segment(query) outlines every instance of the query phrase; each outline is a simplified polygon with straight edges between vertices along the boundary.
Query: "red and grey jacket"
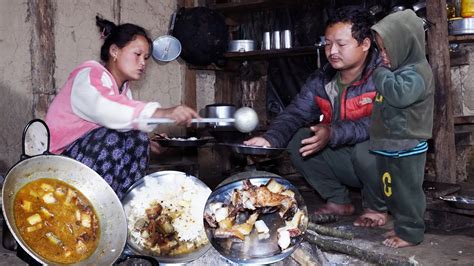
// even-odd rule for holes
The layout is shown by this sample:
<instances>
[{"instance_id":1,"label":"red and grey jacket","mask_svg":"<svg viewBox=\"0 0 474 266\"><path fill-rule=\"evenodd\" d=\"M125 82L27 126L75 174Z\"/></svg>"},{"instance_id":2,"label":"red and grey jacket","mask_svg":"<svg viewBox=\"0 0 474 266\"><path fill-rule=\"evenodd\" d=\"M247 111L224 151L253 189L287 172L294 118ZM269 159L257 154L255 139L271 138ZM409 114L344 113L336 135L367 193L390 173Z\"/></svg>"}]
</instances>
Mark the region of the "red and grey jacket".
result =
<instances>
[{"instance_id":1,"label":"red and grey jacket","mask_svg":"<svg viewBox=\"0 0 474 266\"><path fill-rule=\"evenodd\" d=\"M313 125L318 123L320 115L324 116L321 123L330 125L331 129L331 134L329 144L332 148L344 145L353 145L365 141L369 138L369 130L370 118L373 105L373 100L375 96L375 88L371 78L374 69L379 65L380 61L378 54L375 50L369 54L368 61L361 76L361 79L349 85L343 92L341 99L341 103L336 106L332 106L327 90L337 71L327 64L320 70L315 71L307 80L299 93L287 107L272 122L269 129L263 136L274 147L285 147L291 138L299 128ZM337 107L340 112L333 112ZM340 113L338 117L334 117L336 113Z\"/></svg>"}]
</instances>

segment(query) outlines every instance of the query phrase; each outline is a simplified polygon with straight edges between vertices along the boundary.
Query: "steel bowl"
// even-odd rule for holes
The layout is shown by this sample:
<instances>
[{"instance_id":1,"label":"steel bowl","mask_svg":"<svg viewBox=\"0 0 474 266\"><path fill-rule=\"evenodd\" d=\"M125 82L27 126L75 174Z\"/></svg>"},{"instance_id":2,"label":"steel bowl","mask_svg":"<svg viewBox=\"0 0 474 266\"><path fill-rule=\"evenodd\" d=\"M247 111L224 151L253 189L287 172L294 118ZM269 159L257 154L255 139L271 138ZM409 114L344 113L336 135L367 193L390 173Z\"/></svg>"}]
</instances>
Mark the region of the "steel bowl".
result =
<instances>
[{"instance_id":1,"label":"steel bowl","mask_svg":"<svg viewBox=\"0 0 474 266\"><path fill-rule=\"evenodd\" d=\"M245 52L254 51L256 48L256 42L253 40L231 40L230 42L229 40L228 51L229 52Z\"/></svg>"},{"instance_id":2,"label":"steel bowl","mask_svg":"<svg viewBox=\"0 0 474 266\"><path fill-rule=\"evenodd\" d=\"M299 246L303 240L303 236L307 226L307 218L300 223L300 229L303 233L302 235L292 238L290 247L284 250L280 249L277 243L277 229L285 225L285 221L276 212L262 215L259 219L264 221L270 230L268 239L260 239L255 229L247 236L244 241L236 241L232 238L214 238L213 233L213 229L205 222L205 227L208 238L212 245L222 256L231 261L238 264L269 264L277 262L284 259L292 254ZM242 180L221 184L209 197L206 203L205 212L210 212L210 204L214 202L219 202L230 203L232 192L236 189L243 189L243 184ZM254 185L266 185L271 178L273 178L287 189L293 191L298 205L298 208L304 212L305 217L308 217L307 213L307 209L302 196L294 186L286 179L275 177L255 177L247 179Z\"/></svg>"},{"instance_id":3,"label":"steel bowl","mask_svg":"<svg viewBox=\"0 0 474 266\"><path fill-rule=\"evenodd\" d=\"M150 190L157 185L170 186L176 185L176 179L190 179L198 186L205 188L210 195L211 191L209 187L196 177L177 171L159 171L146 176L135 183L130 187L125 197L122 201L127 221L131 215L132 209L133 209L132 202L138 194L150 192ZM131 238L131 235L129 231L127 243L126 251L134 255L149 256L157 260L160 264L165 263L188 263L200 257L207 252L211 246L209 242L196 250L190 253L175 256L165 255L157 255L151 251L139 245Z\"/></svg>"}]
</instances>

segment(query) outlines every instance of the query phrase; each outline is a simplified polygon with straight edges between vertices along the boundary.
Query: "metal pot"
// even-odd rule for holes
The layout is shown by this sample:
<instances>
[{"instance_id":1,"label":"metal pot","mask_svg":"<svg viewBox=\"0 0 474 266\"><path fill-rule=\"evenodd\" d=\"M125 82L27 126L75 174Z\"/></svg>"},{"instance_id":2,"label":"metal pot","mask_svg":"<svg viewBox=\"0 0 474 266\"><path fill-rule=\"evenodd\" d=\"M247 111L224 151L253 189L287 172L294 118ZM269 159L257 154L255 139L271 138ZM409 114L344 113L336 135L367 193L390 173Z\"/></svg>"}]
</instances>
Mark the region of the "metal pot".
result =
<instances>
[{"instance_id":1,"label":"metal pot","mask_svg":"<svg viewBox=\"0 0 474 266\"><path fill-rule=\"evenodd\" d=\"M448 20L448 29L449 35L459 35L470 34L474 34L474 18L454 18L456 19L452 19Z\"/></svg>"},{"instance_id":2,"label":"metal pot","mask_svg":"<svg viewBox=\"0 0 474 266\"><path fill-rule=\"evenodd\" d=\"M256 47L256 44L254 40L231 40L230 42L229 40L228 52L245 52L254 51Z\"/></svg>"},{"instance_id":3,"label":"metal pot","mask_svg":"<svg viewBox=\"0 0 474 266\"><path fill-rule=\"evenodd\" d=\"M67 183L79 190L90 202L94 208L99 218L100 232L99 242L96 250L91 256L84 260L77 263L77 265L89 265L93 264L104 265L111 265L121 254L125 245L127 236L127 228L125 214L121 204L118 198L112 189L103 178L90 168L83 164L71 158L49 154L49 142L48 140L47 151L41 155L30 157L19 162L10 169L5 178L2 189L3 210L3 214L9 229L18 243L29 255L42 264L57 264L44 258L31 249L21 237L15 223L14 210L14 200L17 192L26 184L41 178L45 178L56 179ZM47 128L46 124L40 120L34 120L29 123L25 129L24 134L32 123L41 122ZM23 143L23 151L25 151L25 143ZM22 158L28 157L23 153Z\"/></svg>"},{"instance_id":4,"label":"metal pot","mask_svg":"<svg viewBox=\"0 0 474 266\"><path fill-rule=\"evenodd\" d=\"M206 105L205 109L206 117L209 118L234 118L234 114L236 110L235 106L231 104L213 104L209 105ZM226 122L216 122L218 123L210 124L212 127L223 127L232 126L233 124L234 123Z\"/></svg>"}]
</instances>

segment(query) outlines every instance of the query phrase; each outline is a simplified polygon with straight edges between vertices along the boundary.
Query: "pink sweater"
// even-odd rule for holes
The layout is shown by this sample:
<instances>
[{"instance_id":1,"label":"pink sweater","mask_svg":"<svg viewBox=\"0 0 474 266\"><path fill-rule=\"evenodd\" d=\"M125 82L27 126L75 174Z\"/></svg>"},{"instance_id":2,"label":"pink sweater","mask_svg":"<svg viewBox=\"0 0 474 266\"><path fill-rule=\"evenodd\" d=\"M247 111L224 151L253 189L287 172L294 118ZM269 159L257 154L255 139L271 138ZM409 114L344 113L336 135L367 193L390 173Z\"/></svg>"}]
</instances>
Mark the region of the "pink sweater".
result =
<instances>
[{"instance_id":1,"label":"pink sweater","mask_svg":"<svg viewBox=\"0 0 474 266\"><path fill-rule=\"evenodd\" d=\"M54 99L49 108L45 119L51 134L51 145L50 149L52 153L59 154L69 145L90 131L99 127L105 127L122 131L126 131L136 129L147 132L151 132L155 126L138 123L134 120L145 118L151 118L156 109L160 107L160 103L154 102L148 103L134 100L127 82L121 94L117 85L110 72L102 65L95 61L86 61L73 70L65 84Z\"/></svg>"}]
</instances>

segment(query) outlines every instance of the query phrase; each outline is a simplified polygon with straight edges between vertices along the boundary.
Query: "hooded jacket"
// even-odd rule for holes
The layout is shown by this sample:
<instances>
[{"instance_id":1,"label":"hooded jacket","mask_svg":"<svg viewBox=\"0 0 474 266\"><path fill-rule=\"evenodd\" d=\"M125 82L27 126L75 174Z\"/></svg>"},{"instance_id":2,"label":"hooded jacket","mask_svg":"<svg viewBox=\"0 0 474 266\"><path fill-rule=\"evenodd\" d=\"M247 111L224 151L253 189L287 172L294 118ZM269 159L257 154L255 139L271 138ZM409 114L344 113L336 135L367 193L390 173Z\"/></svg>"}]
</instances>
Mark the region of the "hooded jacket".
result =
<instances>
[{"instance_id":1,"label":"hooded jacket","mask_svg":"<svg viewBox=\"0 0 474 266\"><path fill-rule=\"evenodd\" d=\"M380 62L377 51L372 48L366 59L366 65L359 80L352 83L343 91L340 104L333 105L328 94L329 89L337 71L327 64L321 69L316 70L307 80L299 93L285 109L285 110L276 117L263 137L270 143L272 147L284 147L299 128L320 122L320 115L324 115L321 123L331 125L331 133L328 145L332 147L339 147L345 145L353 145L365 141L369 138L369 127L375 89L372 81L371 76L376 67ZM337 108L340 112L334 112ZM335 116L339 113L338 117Z\"/></svg>"},{"instance_id":2,"label":"hooded jacket","mask_svg":"<svg viewBox=\"0 0 474 266\"><path fill-rule=\"evenodd\" d=\"M394 13L387 16L372 27L373 31L379 34L383 42L391 64L390 69L386 67L378 67L374 72L372 77L377 91L372 114L372 121L370 131L370 145L372 150L402 151L416 147L420 142L431 138L433 122L434 88L434 80L432 70L425 56L425 34L422 21L411 9Z\"/></svg>"}]
</instances>

